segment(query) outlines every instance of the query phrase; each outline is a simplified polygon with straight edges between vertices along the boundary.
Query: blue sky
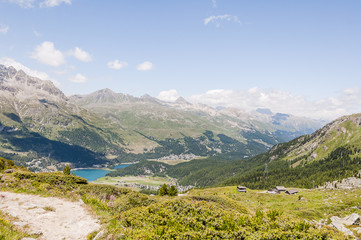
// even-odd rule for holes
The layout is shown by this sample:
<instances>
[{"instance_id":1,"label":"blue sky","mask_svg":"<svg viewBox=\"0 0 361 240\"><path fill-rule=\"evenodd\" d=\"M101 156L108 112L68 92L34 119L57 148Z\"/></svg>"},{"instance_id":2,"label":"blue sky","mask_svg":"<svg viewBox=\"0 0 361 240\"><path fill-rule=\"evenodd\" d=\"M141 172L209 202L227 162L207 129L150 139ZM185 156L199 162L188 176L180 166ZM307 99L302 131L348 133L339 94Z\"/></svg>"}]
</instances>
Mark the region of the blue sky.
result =
<instances>
[{"instance_id":1,"label":"blue sky","mask_svg":"<svg viewBox=\"0 0 361 240\"><path fill-rule=\"evenodd\" d=\"M331 119L341 115L360 111L361 101L361 1L257 1L223 0L141 1L133 0L115 1L77 0L0 0L0 58L2 62L20 64L58 83L59 88L67 94L85 94L104 88L109 88L115 91L140 96L146 93L167 100L172 100L181 95L194 102L243 108L250 110L259 107L315 118Z\"/></svg>"}]
</instances>

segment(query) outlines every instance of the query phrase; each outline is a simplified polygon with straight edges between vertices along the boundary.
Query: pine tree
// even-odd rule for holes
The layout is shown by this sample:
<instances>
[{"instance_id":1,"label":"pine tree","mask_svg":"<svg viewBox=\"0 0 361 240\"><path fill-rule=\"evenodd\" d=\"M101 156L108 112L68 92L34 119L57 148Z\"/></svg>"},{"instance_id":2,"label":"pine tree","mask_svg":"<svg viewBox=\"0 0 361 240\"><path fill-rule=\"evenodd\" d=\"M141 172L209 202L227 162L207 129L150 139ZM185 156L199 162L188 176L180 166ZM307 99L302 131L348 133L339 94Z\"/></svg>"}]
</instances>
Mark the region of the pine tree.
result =
<instances>
[{"instance_id":1,"label":"pine tree","mask_svg":"<svg viewBox=\"0 0 361 240\"><path fill-rule=\"evenodd\" d=\"M169 194L168 193L168 188L166 184L163 184L161 188L159 190L159 195L162 196Z\"/></svg>"},{"instance_id":2,"label":"pine tree","mask_svg":"<svg viewBox=\"0 0 361 240\"><path fill-rule=\"evenodd\" d=\"M178 192L175 186L173 185L172 185L169 190L168 193L169 196L177 196L178 194Z\"/></svg>"},{"instance_id":3,"label":"pine tree","mask_svg":"<svg viewBox=\"0 0 361 240\"><path fill-rule=\"evenodd\" d=\"M70 175L70 171L71 169L69 165L66 165L63 170L63 173L66 175Z\"/></svg>"}]
</instances>

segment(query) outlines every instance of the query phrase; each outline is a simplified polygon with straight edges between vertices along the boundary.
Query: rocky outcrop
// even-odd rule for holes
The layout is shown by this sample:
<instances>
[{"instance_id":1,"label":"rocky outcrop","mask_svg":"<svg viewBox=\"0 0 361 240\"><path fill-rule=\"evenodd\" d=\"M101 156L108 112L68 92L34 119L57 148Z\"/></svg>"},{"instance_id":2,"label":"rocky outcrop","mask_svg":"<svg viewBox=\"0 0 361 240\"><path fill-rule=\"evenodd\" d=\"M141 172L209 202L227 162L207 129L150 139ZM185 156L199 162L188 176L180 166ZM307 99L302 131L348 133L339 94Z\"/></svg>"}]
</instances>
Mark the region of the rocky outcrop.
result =
<instances>
[{"instance_id":1,"label":"rocky outcrop","mask_svg":"<svg viewBox=\"0 0 361 240\"><path fill-rule=\"evenodd\" d=\"M0 64L0 84L1 82L0 90L0 94L7 93L22 98L32 96L40 96L38 97L50 96L54 99L61 100L66 100L66 96L49 80L42 80L38 78L27 75L24 71L20 70L18 71L12 67L7 67Z\"/></svg>"},{"instance_id":2,"label":"rocky outcrop","mask_svg":"<svg viewBox=\"0 0 361 240\"><path fill-rule=\"evenodd\" d=\"M352 213L352 214L343 218L337 217L338 216L333 216L329 219L332 221L330 225L332 227L333 227L342 232L346 235L352 236L354 235L352 231L345 226L348 226L355 225L359 226L360 224L361 217L357 214L356 213Z\"/></svg>"},{"instance_id":3,"label":"rocky outcrop","mask_svg":"<svg viewBox=\"0 0 361 240\"><path fill-rule=\"evenodd\" d=\"M353 177L349 177L351 178L346 178L340 181L326 182L323 186L317 187L320 189L346 189L344 190L356 188L361 188L361 178Z\"/></svg>"}]
</instances>

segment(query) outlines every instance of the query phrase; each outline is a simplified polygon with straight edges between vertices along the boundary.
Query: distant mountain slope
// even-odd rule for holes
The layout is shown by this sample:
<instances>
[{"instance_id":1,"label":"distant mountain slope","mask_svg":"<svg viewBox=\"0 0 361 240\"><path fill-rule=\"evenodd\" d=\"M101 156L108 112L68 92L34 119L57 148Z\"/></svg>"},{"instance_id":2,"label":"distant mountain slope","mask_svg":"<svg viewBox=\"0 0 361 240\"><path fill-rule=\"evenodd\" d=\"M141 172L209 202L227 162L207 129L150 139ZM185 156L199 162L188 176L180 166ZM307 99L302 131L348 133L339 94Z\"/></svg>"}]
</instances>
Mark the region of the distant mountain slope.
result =
<instances>
[{"instance_id":1,"label":"distant mountain slope","mask_svg":"<svg viewBox=\"0 0 361 240\"><path fill-rule=\"evenodd\" d=\"M225 109L217 110L206 105L192 104L181 98L173 103L161 101L148 95L139 98L124 94L119 94L107 89L101 90L88 95L67 97L49 81L40 80L12 67L0 66L0 156L9 157L29 166L34 170L43 170L61 168L61 162L71 162L75 167L98 166L106 166L124 162L152 159L173 155L192 154L198 156L220 156L224 159L245 159L265 151L275 144L289 140L302 134L311 132L319 127L320 122L282 114L264 113L247 113L238 109Z\"/></svg>"},{"instance_id":2,"label":"distant mountain slope","mask_svg":"<svg viewBox=\"0 0 361 240\"><path fill-rule=\"evenodd\" d=\"M182 184L196 184L203 186L218 184L233 185L240 184L252 188L258 188L263 189L281 185L310 188L314 186L318 186L330 181L339 180L353 176L359 176L359 170L361 170L361 114L356 114L342 117L328 124L321 129L310 135L305 135L286 143L276 145L269 151L247 160L240 160L229 162L215 162L210 165L204 160L194 161L180 164L167 172L172 176L180 178ZM199 166L205 166L200 169Z\"/></svg>"},{"instance_id":3,"label":"distant mountain slope","mask_svg":"<svg viewBox=\"0 0 361 240\"><path fill-rule=\"evenodd\" d=\"M94 164L106 163L107 159L103 156L107 154L119 154L124 146L121 137L116 134L120 133L111 131L112 126L106 123L103 119L88 111L70 103L63 93L58 89L49 81L44 81L37 78L26 75L22 70L18 71L12 67L8 68L0 64L0 152L2 156L9 156L14 159L22 162L33 160L38 160L40 168L55 164L60 161L63 162L70 162L77 166L88 166Z\"/></svg>"},{"instance_id":4,"label":"distant mountain slope","mask_svg":"<svg viewBox=\"0 0 361 240\"><path fill-rule=\"evenodd\" d=\"M181 97L174 102L165 102L147 95L145 95L139 98L120 93L116 93L108 89L103 89L87 95L75 95L70 97L70 101L79 106L94 112L117 124L123 129L132 130L161 145L161 142L166 139L181 139L181 142L186 142L186 137L195 138L197 142L212 150L210 152L213 156L215 152L224 153L236 151L239 158L247 158L256 154L267 150L275 144L290 140L303 134L310 133L322 126L322 122L304 118L300 118L284 114L262 113L248 113L239 109L230 109L230 108L218 110L202 104L191 104ZM237 150L231 147L228 151L221 147L213 146L216 141L219 143L233 143L238 145ZM130 148L139 149L136 141L133 141L134 146L130 143ZM205 139L209 143L204 143Z\"/></svg>"}]
</instances>

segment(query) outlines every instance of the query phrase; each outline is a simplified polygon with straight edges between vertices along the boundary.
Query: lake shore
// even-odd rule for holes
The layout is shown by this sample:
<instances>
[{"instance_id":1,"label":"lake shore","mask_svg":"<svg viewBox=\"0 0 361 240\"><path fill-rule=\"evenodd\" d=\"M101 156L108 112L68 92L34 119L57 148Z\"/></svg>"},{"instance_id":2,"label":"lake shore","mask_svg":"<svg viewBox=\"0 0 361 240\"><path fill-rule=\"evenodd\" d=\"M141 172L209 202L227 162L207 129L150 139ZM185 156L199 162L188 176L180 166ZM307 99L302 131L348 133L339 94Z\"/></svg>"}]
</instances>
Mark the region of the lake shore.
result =
<instances>
[{"instance_id":1,"label":"lake shore","mask_svg":"<svg viewBox=\"0 0 361 240\"><path fill-rule=\"evenodd\" d=\"M81 168L72 168L71 171L84 170L89 169L104 170L110 171L114 171L118 168L115 167L122 165L130 165L135 163L135 162L133 163L124 163L117 165L113 168L104 168L106 167L102 168L91 167Z\"/></svg>"}]
</instances>

